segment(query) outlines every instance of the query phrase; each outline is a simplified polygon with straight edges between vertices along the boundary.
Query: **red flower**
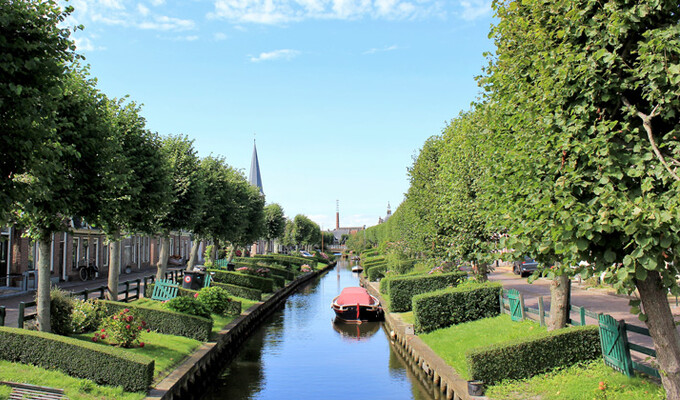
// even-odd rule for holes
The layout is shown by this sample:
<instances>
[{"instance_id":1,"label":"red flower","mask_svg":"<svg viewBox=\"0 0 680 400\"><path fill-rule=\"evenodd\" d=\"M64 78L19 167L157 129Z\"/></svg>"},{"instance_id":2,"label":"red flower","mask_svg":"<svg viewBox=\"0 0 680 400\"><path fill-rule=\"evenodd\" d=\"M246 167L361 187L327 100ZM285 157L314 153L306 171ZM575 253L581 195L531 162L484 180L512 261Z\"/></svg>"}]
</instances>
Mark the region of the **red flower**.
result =
<instances>
[{"instance_id":1,"label":"red flower","mask_svg":"<svg viewBox=\"0 0 680 400\"><path fill-rule=\"evenodd\" d=\"M127 315L127 321L130 322L133 320L133 316L129 315L128 317Z\"/></svg>"},{"instance_id":2,"label":"red flower","mask_svg":"<svg viewBox=\"0 0 680 400\"><path fill-rule=\"evenodd\" d=\"M126 324L126 329L130 329L131 326L128 324L127 326Z\"/></svg>"},{"instance_id":3,"label":"red flower","mask_svg":"<svg viewBox=\"0 0 680 400\"><path fill-rule=\"evenodd\" d=\"M199 295L199 293L196 293L194 296L196 299Z\"/></svg>"},{"instance_id":4,"label":"red flower","mask_svg":"<svg viewBox=\"0 0 680 400\"><path fill-rule=\"evenodd\" d=\"M138 330L142 330L144 328L142 326L138 326Z\"/></svg>"},{"instance_id":5,"label":"red flower","mask_svg":"<svg viewBox=\"0 0 680 400\"><path fill-rule=\"evenodd\" d=\"M118 316L113 316L114 321L115 320L118 320Z\"/></svg>"},{"instance_id":6,"label":"red flower","mask_svg":"<svg viewBox=\"0 0 680 400\"><path fill-rule=\"evenodd\" d=\"M150 332L150 329L147 329L147 333Z\"/></svg>"},{"instance_id":7,"label":"red flower","mask_svg":"<svg viewBox=\"0 0 680 400\"><path fill-rule=\"evenodd\" d=\"M105 329L103 328L102 327L101 332L105 332Z\"/></svg>"},{"instance_id":8,"label":"red flower","mask_svg":"<svg viewBox=\"0 0 680 400\"><path fill-rule=\"evenodd\" d=\"M97 342L97 337L96 336L92 338L93 343L94 342Z\"/></svg>"},{"instance_id":9,"label":"red flower","mask_svg":"<svg viewBox=\"0 0 680 400\"><path fill-rule=\"evenodd\" d=\"M140 347L144 347L145 345L145 343L144 342L140 342L139 345Z\"/></svg>"},{"instance_id":10,"label":"red flower","mask_svg":"<svg viewBox=\"0 0 680 400\"><path fill-rule=\"evenodd\" d=\"M107 337L106 334L102 334L100 337L101 339L105 339Z\"/></svg>"},{"instance_id":11,"label":"red flower","mask_svg":"<svg viewBox=\"0 0 680 400\"><path fill-rule=\"evenodd\" d=\"M130 309L126 308L123 310L125 313L129 312L129 310Z\"/></svg>"},{"instance_id":12,"label":"red flower","mask_svg":"<svg viewBox=\"0 0 680 400\"><path fill-rule=\"evenodd\" d=\"M146 322L144 321L141 322L143 326L146 326Z\"/></svg>"}]
</instances>

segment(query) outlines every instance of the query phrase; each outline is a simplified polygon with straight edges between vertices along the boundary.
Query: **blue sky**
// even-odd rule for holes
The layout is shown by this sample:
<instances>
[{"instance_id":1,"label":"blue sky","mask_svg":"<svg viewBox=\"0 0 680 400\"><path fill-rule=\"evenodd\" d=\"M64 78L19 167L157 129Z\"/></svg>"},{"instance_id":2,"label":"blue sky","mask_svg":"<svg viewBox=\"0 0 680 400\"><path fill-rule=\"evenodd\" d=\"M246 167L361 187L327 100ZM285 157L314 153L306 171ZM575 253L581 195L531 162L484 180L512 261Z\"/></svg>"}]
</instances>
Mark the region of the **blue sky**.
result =
<instances>
[{"instance_id":1,"label":"blue sky","mask_svg":"<svg viewBox=\"0 0 680 400\"><path fill-rule=\"evenodd\" d=\"M267 203L280 203L289 217L304 213L326 229L335 227L336 199L340 202L341 226L374 226L390 202L394 211L408 188L407 168L427 137L440 133L446 123L468 107L479 92L474 78L486 63L482 52L494 50L487 36L492 20L490 1L383 0L72 0L75 11L68 23L85 25L85 30L74 34L79 53L84 54L101 89L110 97L128 96L142 105L148 128L163 134L185 134L194 140L200 156L223 155L229 164L248 173L255 136Z\"/></svg>"}]
</instances>

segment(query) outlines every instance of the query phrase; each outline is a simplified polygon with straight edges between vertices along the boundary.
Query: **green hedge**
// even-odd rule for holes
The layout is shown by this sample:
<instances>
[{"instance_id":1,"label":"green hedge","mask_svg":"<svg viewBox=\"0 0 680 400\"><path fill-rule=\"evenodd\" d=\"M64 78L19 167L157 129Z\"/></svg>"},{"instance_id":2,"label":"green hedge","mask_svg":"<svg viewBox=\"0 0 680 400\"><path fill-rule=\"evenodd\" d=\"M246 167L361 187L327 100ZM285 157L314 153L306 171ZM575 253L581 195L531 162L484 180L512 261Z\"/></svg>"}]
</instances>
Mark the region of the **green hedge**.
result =
<instances>
[{"instance_id":1,"label":"green hedge","mask_svg":"<svg viewBox=\"0 0 680 400\"><path fill-rule=\"evenodd\" d=\"M214 273L214 279L216 282L232 284L257 289L265 293L269 293L273 292L274 282L272 279L259 277L251 275L228 271L218 270L209 270L209 272Z\"/></svg>"},{"instance_id":2,"label":"green hedge","mask_svg":"<svg viewBox=\"0 0 680 400\"><path fill-rule=\"evenodd\" d=\"M376 281L380 279L384 278L385 275L384 275L388 268L386 264L384 265L377 265L372 267L368 270L367 275L369 281Z\"/></svg>"},{"instance_id":3,"label":"green hedge","mask_svg":"<svg viewBox=\"0 0 680 400\"><path fill-rule=\"evenodd\" d=\"M131 392L146 391L152 383L154 371L154 360L148 357L127 350L49 333L8 327L0 327L0 358L13 362L18 362L36 365L46 369L56 369L75 377L88 379L100 384L116 386L120 385L125 390Z\"/></svg>"},{"instance_id":4,"label":"green hedge","mask_svg":"<svg viewBox=\"0 0 680 400\"><path fill-rule=\"evenodd\" d=\"M470 281L453 288L444 289L429 293L425 293L414 296L412 302L415 324L415 330L420 333L427 332L469 321L496 316L500 313L499 296L502 289L502 284L495 282L479 283Z\"/></svg>"},{"instance_id":5,"label":"green hedge","mask_svg":"<svg viewBox=\"0 0 680 400\"><path fill-rule=\"evenodd\" d=\"M306 264L313 266L315 260L299 256L288 255L278 254L274 254L270 255L257 255L251 258L259 260L272 260L277 263L281 264L287 267L294 267L296 271L299 270L301 265Z\"/></svg>"},{"instance_id":6,"label":"green hedge","mask_svg":"<svg viewBox=\"0 0 680 400\"><path fill-rule=\"evenodd\" d=\"M388 291L391 301L391 312L402 312L411 311L413 296L419 294L433 291L451 286L455 286L467 278L467 272L455 272L451 273L427 275L421 275L405 277L399 277L388 280Z\"/></svg>"},{"instance_id":7,"label":"green hedge","mask_svg":"<svg viewBox=\"0 0 680 400\"><path fill-rule=\"evenodd\" d=\"M595 325L572 327L549 332L542 336L529 338L519 342L503 343L491 346L469 350L466 354L469 374L473 380L480 380L489 385L494 384L506 379L525 379L561 367L567 367L582 361L596 359L602 357L599 338L599 327Z\"/></svg>"},{"instance_id":8,"label":"green hedge","mask_svg":"<svg viewBox=\"0 0 680 400\"><path fill-rule=\"evenodd\" d=\"M147 327L152 330L164 334L188 337L201 341L208 341L213 327L213 320L209 318L205 318L169 310L160 310L155 308L135 305L132 303L114 302L101 300L101 304L105 307L107 314L113 314L123 309L127 308L137 311L140 317L147 323Z\"/></svg>"},{"instance_id":9,"label":"green hedge","mask_svg":"<svg viewBox=\"0 0 680 400\"><path fill-rule=\"evenodd\" d=\"M261 292L255 289L246 288L239 286L223 284L214 281L210 284L213 286L220 286L234 296L249 298L231 292L233 286L235 291L239 291L237 289L244 291L251 291L257 294L258 298L254 299L259 301L261 296ZM232 300L227 308L226 313L232 315L239 315L241 312L242 305L240 301ZM198 293L198 291L180 287L178 291L178 296L193 297ZM154 284L148 284L145 293L145 297L151 299L153 292Z\"/></svg>"},{"instance_id":10,"label":"green hedge","mask_svg":"<svg viewBox=\"0 0 680 400\"><path fill-rule=\"evenodd\" d=\"M217 282L213 282L210 284L221 287L228 291L231 295L248 299L253 300L260 301L262 296L262 292L260 290L231 284Z\"/></svg>"}]
</instances>

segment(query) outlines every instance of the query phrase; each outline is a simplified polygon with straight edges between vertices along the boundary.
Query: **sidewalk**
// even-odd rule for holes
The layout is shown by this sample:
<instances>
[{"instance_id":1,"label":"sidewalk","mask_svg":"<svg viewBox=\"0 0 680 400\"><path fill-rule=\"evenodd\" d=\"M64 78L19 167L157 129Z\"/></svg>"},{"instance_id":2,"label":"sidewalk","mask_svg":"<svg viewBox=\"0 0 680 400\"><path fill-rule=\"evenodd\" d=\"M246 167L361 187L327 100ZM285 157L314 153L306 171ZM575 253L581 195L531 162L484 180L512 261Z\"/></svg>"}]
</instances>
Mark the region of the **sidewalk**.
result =
<instances>
[{"instance_id":1,"label":"sidewalk","mask_svg":"<svg viewBox=\"0 0 680 400\"><path fill-rule=\"evenodd\" d=\"M6 311L5 326L16 327L18 319L18 307L21 302L29 302L35 300L35 290L32 289L27 292L18 290L15 288L2 288L0 291L0 306L6 306ZM62 289L72 292L78 292L87 289L95 289L107 284L107 275L101 275L93 280L85 281L77 281L59 282L56 286ZM157 268L154 266L135 270L128 274L122 273L118 279L121 284L126 281L141 279L148 276L156 276ZM186 267L168 267L167 271L183 270ZM133 283L131 290L135 287Z\"/></svg>"}]
</instances>

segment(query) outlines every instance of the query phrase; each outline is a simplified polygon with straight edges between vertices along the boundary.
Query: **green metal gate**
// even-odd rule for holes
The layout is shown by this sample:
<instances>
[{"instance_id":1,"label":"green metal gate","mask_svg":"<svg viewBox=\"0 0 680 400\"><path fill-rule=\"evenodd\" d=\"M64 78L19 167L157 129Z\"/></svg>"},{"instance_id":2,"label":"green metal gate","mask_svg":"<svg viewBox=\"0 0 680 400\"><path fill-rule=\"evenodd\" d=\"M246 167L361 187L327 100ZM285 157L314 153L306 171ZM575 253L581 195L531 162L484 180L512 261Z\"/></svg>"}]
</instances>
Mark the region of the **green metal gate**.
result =
<instances>
[{"instance_id":1,"label":"green metal gate","mask_svg":"<svg viewBox=\"0 0 680 400\"><path fill-rule=\"evenodd\" d=\"M523 305L520 299L520 293L515 289L509 289L507 291L509 303L511 319L514 321L523 321L523 311L522 309Z\"/></svg>"},{"instance_id":2,"label":"green metal gate","mask_svg":"<svg viewBox=\"0 0 680 400\"><path fill-rule=\"evenodd\" d=\"M627 340L627 334L624 321L618 321L609 315L599 315L599 321L601 348L605 363L606 364L630 377L634 376L633 365Z\"/></svg>"}]
</instances>

